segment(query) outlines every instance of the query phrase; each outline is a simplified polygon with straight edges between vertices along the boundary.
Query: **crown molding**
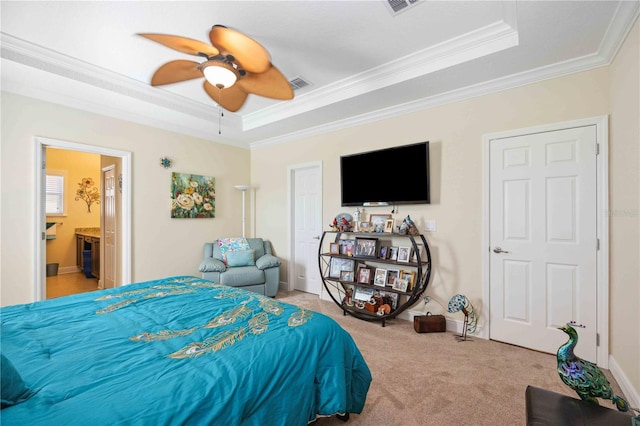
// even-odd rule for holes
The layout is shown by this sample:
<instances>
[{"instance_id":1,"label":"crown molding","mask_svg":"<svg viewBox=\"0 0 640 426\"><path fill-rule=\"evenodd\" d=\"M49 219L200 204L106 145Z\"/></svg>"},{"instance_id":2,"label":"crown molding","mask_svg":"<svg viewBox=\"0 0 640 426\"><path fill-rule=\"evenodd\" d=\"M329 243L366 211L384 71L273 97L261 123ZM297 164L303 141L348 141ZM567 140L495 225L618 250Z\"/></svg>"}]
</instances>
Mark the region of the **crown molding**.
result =
<instances>
[{"instance_id":1,"label":"crown molding","mask_svg":"<svg viewBox=\"0 0 640 426\"><path fill-rule=\"evenodd\" d=\"M613 17L597 53L543 67L459 89L368 113L328 123L280 136L266 139L248 144L251 150L273 145L289 142L347 128L395 117L498 92L542 81L609 65L614 58L629 32L640 15L640 1L628 2L623 1L619 5Z\"/></svg>"},{"instance_id":2,"label":"crown molding","mask_svg":"<svg viewBox=\"0 0 640 426\"><path fill-rule=\"evenodd\" d=\"M53 51L4 33L0 31L0 57L25 65L90 85L144 101L166 108L189 114L202 119L210 119L218 113L217 107L200 103L166 91L161 91L146 84L125 76Z\"/></svg>"},{"instance_id":3,"label":"crown molding","mask_svg":"<svg viewBox=\"0 0 640 426\"><path fill-rule=\"evenodd\" d=\"M243 116L243 130L250 130L303 113L323 107L434 72L518 45L519 39L517 30L502 20L439 44L392 61L385 64L298 96L292 102L276 104Z\"/></svg>"}]
</instances>

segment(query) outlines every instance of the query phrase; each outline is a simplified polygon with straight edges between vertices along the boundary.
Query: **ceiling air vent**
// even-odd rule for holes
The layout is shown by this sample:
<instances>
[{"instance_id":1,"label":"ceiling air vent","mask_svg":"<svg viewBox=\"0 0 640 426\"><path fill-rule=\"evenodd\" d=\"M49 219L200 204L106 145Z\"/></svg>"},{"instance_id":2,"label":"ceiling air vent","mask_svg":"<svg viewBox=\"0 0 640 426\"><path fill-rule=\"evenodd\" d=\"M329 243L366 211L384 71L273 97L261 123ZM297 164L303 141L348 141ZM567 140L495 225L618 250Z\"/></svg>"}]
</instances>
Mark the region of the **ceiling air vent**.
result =
<instances>
[{"instance_id":1,"label":"ceiling air vent","mask_svg":"<svg viewBox=\"0 0 640 426\"><path fill-rule=\"evenodd\" d=\"M401 12L405 11L421 2L420 0L386 0L387 7L394 16Z\"/></svg>"},{"instance_id":2,"label":"ceiling air vent","mask_svg":"<svg viewBox=\"0 0 640 426\"><path fill-rule=\"evenodd\" d=\"M291 86L294 91L297 90L307 87L311 85L311 83L305 80L301 77L294 77L294 78L289 81L289 82Z\"/></svg>"}]
</instances>

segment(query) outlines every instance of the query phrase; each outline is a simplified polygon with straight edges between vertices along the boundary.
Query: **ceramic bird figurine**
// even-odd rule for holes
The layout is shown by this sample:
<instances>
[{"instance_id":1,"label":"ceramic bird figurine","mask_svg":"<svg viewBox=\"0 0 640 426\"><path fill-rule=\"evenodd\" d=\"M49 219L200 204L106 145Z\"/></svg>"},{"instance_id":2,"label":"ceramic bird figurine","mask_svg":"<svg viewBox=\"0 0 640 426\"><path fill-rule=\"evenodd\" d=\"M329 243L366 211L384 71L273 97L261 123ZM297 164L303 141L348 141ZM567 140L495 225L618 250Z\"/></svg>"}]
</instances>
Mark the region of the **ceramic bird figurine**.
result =
<instances>
[{"instance_id":1,"label":"ceramic bird figurine","mask_svg":"<svg viewBox=\"0 0 640 426\"><path fill-rule=\"evenodd\" d=\"M558 349L557 354L557 371L562 381L571 388L579 395L581 399L599 405L597 398L610 399L616 406L619 411L625 412L629 410L629 406L626 400L619 396L615 395L607 378L597 365L577 357L574 353L574 349L578 341L578 335L576 330L569 324L558 328L569 335L569 340Z\"/></svg>"}]
</instances>

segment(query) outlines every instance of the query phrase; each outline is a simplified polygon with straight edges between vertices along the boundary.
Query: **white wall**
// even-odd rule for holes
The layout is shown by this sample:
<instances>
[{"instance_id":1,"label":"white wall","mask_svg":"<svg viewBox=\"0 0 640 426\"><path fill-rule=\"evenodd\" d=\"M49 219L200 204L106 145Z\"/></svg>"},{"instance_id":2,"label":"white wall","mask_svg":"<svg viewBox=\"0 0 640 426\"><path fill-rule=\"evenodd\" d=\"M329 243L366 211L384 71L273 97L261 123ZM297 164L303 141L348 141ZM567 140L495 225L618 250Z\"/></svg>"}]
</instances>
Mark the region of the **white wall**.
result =
<instances>
[{"instance_id":1,"label":"white wall","mask_svg":"<svg viewBox=\"0 0 640 426\"><path fill-rule=\"evenodd\" d=\"M132 280L136 282L174 275L199 275L197 268L202 256L204 242L223 236L241 235L241 193L233 188L235 184L249 182L250 153L246 150L68 108L8 93L2 92L0 179L1 188L0 211L0 302L2 306L33 301L34 272L35 206L35 136L62 140L132 152ZM172 171L212 176L216 178L217 200L216 217L209 219L170 219L170 188ZM174 166L170 169L163 169L159 159L164 156L174 159Z\"/></svg>"},{"instance_id":2,"label":"white wall","mask_svg":"<svg viewBox=\"0 0 640 426\"><path fill-rule=\"evenodd\" d=\"M482 304L483 247L482 242L482 136L489 133L617 113L611 106L612 90L611 66L596 69L364 125L279 145L261 147L252 152L251 171L252 181L261 185L256 194L256 232L280 247L287 247L287 223L272 218L287 217L287 167L298 164L321 161L323 165L323 223L326 227L337 213L354 210L340 207L339 195L339 155L428 140L431 150L432 201L430 205L402 206L395 218L402 218L409 214L422 230L426 220L436 220L437 232L427 234L431 249L434 267L432 281L426 293L435 301L428 308L434 313L443 312L450 297L457 293L465 294L477 310L487 309ZM614 252L629 250L629 257L635 256L635 269L627 270L627 262L612 261L610 289L612 294L621 295L612 298L610 309L619 330L612 334L611 354L620 366L620 372L632 388L640 389L640 377L637 372L640 355L638 308L638 241L636 225L623 225L613 236ZM617 189L623 198L634 200L620 205L628 205L637 212L638 130L626 119L614 124L609 146L613 156L624 160L620 169L615 159L610 166L611 181L625 180L624 185ZM399 185L407 183L402 180L402 164L373 165L362 184L374 184L382 178ZM624 98L623 104L638 102L637 77L637 58L636 65L625 71L625 78L637 78L629 91L623 82L615 89ZM637 56L637 25L629 48L619 54L631 61L638 57L626 51L635 49ZM366 213L388 213L391 208L368 208ZM285 261L282 276L286 277L289 264ZM637 107L630 112L637 119ZM633 319L622 324L623 317Z\"/></svg>"}]
</instances>

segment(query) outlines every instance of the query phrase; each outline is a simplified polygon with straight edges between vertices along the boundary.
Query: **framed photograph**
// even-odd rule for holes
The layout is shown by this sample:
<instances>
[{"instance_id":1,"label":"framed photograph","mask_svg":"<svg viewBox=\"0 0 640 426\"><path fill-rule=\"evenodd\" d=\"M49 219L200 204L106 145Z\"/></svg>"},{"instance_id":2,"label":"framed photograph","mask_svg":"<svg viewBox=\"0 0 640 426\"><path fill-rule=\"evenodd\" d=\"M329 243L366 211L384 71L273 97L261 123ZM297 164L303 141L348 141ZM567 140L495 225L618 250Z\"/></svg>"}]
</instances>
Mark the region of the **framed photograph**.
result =
<instances>
[{"instance_id":1,"label":"framed photograph","mask_svg":"<svg viewBox=\"0 0 640 426\"><path fill-rule=\"evenodd\" d=\"M414 271L408 271L404 270L400 272L400 278L402 279L406 279L408 283L408 290L412 290L415 283L416 272Z\"/></svg>"},{"instance_id":2,"label":"framed photograph","mask_svg":"<svg viewBox=\"0 0 640 426\"><path fill-rule=\"evenodd\" d=\"M355 290L353 295L353 299L356 300L365 302L369 302L373 296L376 290L370 287L365 287L355 286Z\"/></svg>"},{"instance_id":3,"label":"framed photograph","mask_svg":"<svg viewBox=\"0 0 640 426\"><path fill-rule=\"evenodd\" d=\"M340 254L341 254L349 256L353 256L354 255L355 247L355 241L352 239L341 239L340 241L339 239L340 249Z\"/></svg>"},{"instance_id":4,"label":"framed photograph","mask_svg":"<svg viewBox=\"0 0 640 426\"><path fill-rule=\"evenodd\" d=\"M370 284L371 282L371 272L372 272L371 268L364 266L366 267L359 268L358 271L357 282L359 283L366 284Z\"/></svg>"},{"instance_id":5,"label":"framed photograph","mask_svg":"<svg viewBox=\"0 0 640 426\"><path fill-rule=\"evenodd\" d=\"M380 294L383 299L384 303L389 303L393 311L397 308L398 302L398 293L389 292L381 291Z\"/></svg>"},{"instance_id":6,"label":"framed photograph","mask_svg":"<svg viewBox=\"0 0 640 426\"><path fill-rule=\"evenodd\" d=\"M394 284L392 288L399 291L406 292L408 287L408 283L406 279L399 278L395 278Z\"/></svg>"},{"instance_id":7,"label":"framed photograph","mask_svg":"<svg viewBox=\"0 0 640 426\"><path fill-rule=\"evenodd\" d=\"M330 245L330 251L329 249L330 254L340 254L340 244L336 242L331 242Z\"/></svg>"},{"instance_id":8,"label":"framed photograph","mask_svg":"<svg viewBox=\"0 0 640 426\"><path fill-rule=\"evenodd\" d=\"M350 270L352 271L341 270L343 271L340 271L340 279L341 281L350 282L354 282L354 271Z\"/></svg>"},{"instance_id":9,"label":"framed photograph","mask_svg":"<svg viewBox=\"0 0 640 426\"><path fill-rule=\"evenodd\" d=\"M374 280L373 283L374 285L383 287L386 286L387 276L387 269L380 268L376 268L374 276Z\"/></svg>"},{"instance_id":10,"label":"framed photograph","mask_svg":"<svg viewBox=\"0 0 640 426\"><path fill-rule=\"evenodd\" d=\"M415 263L418 263L421 259L422 261L423 245L421 244L416 244L417 246L417 251L415 250L414 249L411 257L411 261Z\"/></svg>"},{"instance_id":11,"label":"framed photograph","mask_svg":"<svg viewBox=\"0 0 640 426\"><path fill-rule=\"evenodd\" d=\"M386 286L388 286L393 287L395 280L400 277L400 270L396 269L388 269L387 272L387 279Z\"/></svg>"},{"instance_id":12,"label":"framed photograph","mask_svg":"<svg viewBox=\"0 0 640 426\"><path fill-rule=\"evenodd\" d=\"M381 246L379 250L378 257L381 259L386 259L388 255L388 246Z\"/></svg>"},{"instance_id":13,"label":"framed photograph","mask_svg":"<svg viewBox=\"0 0 640 426\"><path fill-rule=\"evenodd\" d=\"M331 278L335 278L340 279L341 275L341 271L354 271L355 264L355 260L351 259L338 258L332 257L330 261L330 265L329 276Z\"/></svg>"},{"instance_id":14,"label":"framed photograph","mask_svg":"<svg viewBox=\"0 0 640 426\"><path fill-rule=\"evenodd\" d=\"M380 225L383 230L385 225L386 220L393 218L391 214L375 214L371 213L369 217L369 220L374 228Z\"/></svg>"},{"instance_id":15,"label":"framed photograph","mask_svg":"<svg viewBox=\"0 0 640 426\"><path fill-rule=\"evenodd\" d=\"M392 233L393 231L394 226L395 222L394 219L388 219L385 221L384 228L384 232L387 233Z\"/></svg>"},{"instance_id":16,"label":"framed photograph","mask_svg":"<svg viewBox=\"0 0 640 426\"><path fill-rule=\"evenodd\" d=\"M388 250L389 255L388 256L389 260L397 261L398 247L394 246L390 246Z\"/></svg>"},{"instance_id":17,"label":"framed photograph","mask_svg":"<svg viewBox=\"0 0 640 426\"><path fill-rule=\"evenodd\" d=\"M399 262L408 263L410 259L411 249L412 248L408 247L400 246L399 248L398 246L397 258L397 262Z\"/></svg>"},{"instance_id":18,"label":"framed photograph","mask_svg":"<svg viewBox=\"0 0 640 426\"><path fill-rule=\"evenodd\" d=\"M375 258L377 253L377 238L355 238L355 257L371 258Z\"/></svg>"}]
</instances>

